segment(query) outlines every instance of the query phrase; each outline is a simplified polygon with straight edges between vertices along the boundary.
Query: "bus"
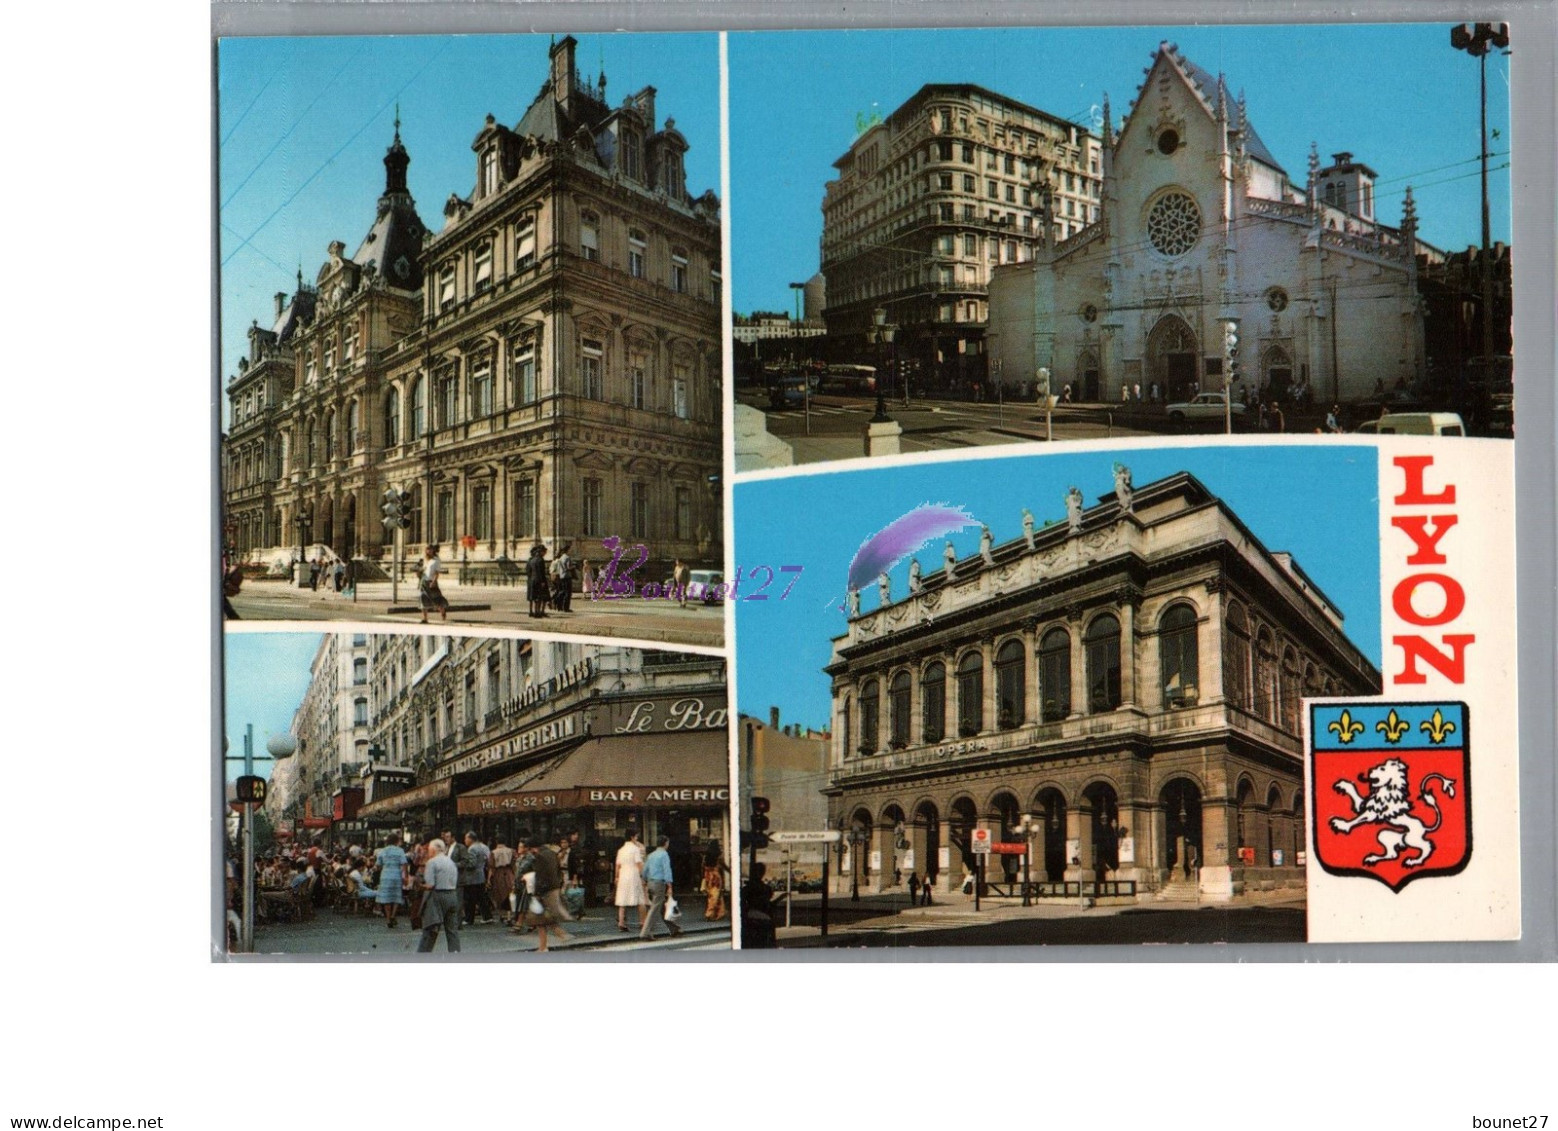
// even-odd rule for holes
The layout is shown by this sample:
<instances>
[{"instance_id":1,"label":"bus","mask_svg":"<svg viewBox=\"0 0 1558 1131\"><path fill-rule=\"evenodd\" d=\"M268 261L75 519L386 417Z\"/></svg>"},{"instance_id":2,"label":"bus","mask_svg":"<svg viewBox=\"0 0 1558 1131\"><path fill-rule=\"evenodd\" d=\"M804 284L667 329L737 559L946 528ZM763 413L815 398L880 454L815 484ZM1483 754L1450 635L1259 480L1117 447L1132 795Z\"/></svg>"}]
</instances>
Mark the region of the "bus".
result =
<instances>
[{"instance_id":1,"label":"bus","mask_svg":"<svg viewBox=\"0 0 1558 1131\"><path fill-rule=\"evenodd\" d=\"M829 364L821 377L818 391L850 395L873 395L876 390L876 370L874 366L847 364Z\"/></svg>"}]
</instances>

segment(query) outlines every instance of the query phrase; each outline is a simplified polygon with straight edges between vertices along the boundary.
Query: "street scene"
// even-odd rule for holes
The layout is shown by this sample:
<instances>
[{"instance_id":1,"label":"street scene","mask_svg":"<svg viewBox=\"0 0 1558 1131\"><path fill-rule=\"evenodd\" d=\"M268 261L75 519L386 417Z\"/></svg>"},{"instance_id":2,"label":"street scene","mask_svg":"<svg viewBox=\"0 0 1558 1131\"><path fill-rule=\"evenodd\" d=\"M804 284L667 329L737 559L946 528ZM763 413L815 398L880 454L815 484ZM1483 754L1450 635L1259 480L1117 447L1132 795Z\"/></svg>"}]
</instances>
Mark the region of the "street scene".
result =
<instances>
[{"instance_id":1,"label":"street scene","mask_svg":"<svg viewBox=\"0 0 1558 1131\"><path fill-rule=\"evenodd\" d=\"M1308 697L1377 695L1380 690L1378 471L1372 447L1337 445L1154 448L982 458L737 484L737 514L832 512L838 519L809 528L801 575L788 608L737 605L738 757L742 830L742 947L1301 941L1304 937L1308 860L1302 705ZM755 559L793 545L786 532L737 521L737 552ZM1269 483L1327 482L1324 500L1270 492Z\"/></svg>"},{"instance_id":2,"label":"street scene","mask_svg":"<svg viewBox=\"0 0 1558 1131\"><path fill-rule=\"evenodd\" d=\"M631 51L609 36L583 44L573 36L224 39L219 51L223 420L221 476L223 581L241 618L349 619L363 606L253 598L277 577L296 584L409 581L408 604L470 624L512 624L520 591L529 617L567 612L572 597L591 597L590 562L611 539L642 551L640 583L723 569L723 420L721 215L719 157L718 37L636 36ZM675 639L680 618L640 618L645 637ZM717 617L689 617L682 641L706 643ZM444 594L453 586L513 586L509 593ZM398 617L375 595L376 619ZM612 632L618 617L603 615L594 628Z\"/></svg>"},{"instance_id":3,"label":"street scene","mask_svg":"<svg viewBox=\"0 0 1558 1131\"><path fill-rule=\"evenodd\" d=\"M769 35L731 35L731 191L742 198L733 235L738 470L1041 439L1090 440L1182 431L1512 436L1514 431L1506 24L1369 28L1025 29L796 35L779 51ZM772 93L797 72L832 76L791 92L791 114L772 115Z\"/></svg>"},{"instance_id":4,"label":"street scene","mask_svg":"<svg viewBox=\"0 0 1558 1131\"><path fill-rule=\"evenodd\" d=\"M224 916L229 954L316 954L499 953L561 949L730 949L729 781L725 661L713 656L515 637L489 638L353 631L322 634L283 632L233 634L227 639L227 746L224 763Z\"/></svg>"}]
</instances>

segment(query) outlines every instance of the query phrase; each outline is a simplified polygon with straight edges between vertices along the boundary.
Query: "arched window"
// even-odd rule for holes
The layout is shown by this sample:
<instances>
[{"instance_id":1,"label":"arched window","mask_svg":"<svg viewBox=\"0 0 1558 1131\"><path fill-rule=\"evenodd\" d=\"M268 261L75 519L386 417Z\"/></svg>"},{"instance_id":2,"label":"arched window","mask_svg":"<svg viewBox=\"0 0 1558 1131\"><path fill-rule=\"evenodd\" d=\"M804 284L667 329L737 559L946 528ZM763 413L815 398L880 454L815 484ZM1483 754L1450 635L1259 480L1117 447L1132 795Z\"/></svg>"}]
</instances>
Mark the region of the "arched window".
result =
<instances>
[{"instance_id":1,"label":"arched window","mask_svg":"<svg viewBox=\"0 0 1558 1131\"><path fill-rule=\"evenodd\" d=\"M945 708L945 690L946 676L944 664L936 661L927 668L922 678L922 712L923 740L927 743L940 742L945 736L946 713Z\"/></svg>"},{"instance_id":2,"label":"arched window","mask_svg":"<svg viewBox=\"0 0 1558 1131\"><path fill-rule=\"evenodd\" d=\"M1010 640L1001 646L996 655L995 672L997 695L997 724L1002 729L1010 729L1021 725L1026 721L1024 644L1018 640Z\"/></svg>"},{"instance_id":3,"label":"arched window","mask_svg":"<svg viewBox=\"0 0 1558 1131\"><path fill-rule=\"evenodd\" d=\"M338 453L337 446L337 422L335 412L331 411L326 415L324 433L324 457L327 461L336 458Z\"/></svg>"},{"instance_id":4,"label":"arched window","mask_svg":"<svg viewBox=\"0 0 1558 1131\"><path fill-rule=\"evenodd\" d=\"M1118 621L1112 614L1104 614L1096 618L1089 627L1084 638L1086 657L1089 713L1097 713L1113 710L1121 704L1120 626Z\"/></svg>"},{"instance_id":5,"label":"arched window","mask_svg":"<svg viewBox=\"0 0 1558 1131\"><path fill-rule=\"evenodd\" d=\"M1224 696L1227 701L1246 710L1251 709L1250 646L1249 628L1242 606L1237 603L1229 603L1226 616L1224 640Z\"/></svg>"},{"instance_id":6,"label":"arched window","mask_svg":"<svg viewBox=\"0 0 1558 1131\"><path fill-rule=\"evenodd\" d=\"M1262 627L1257 635L1255 665L1255 714L1269 722L1277 723L1280 698L1278 683L1278 671L1274 637L1269 629Z\"/></svg>"},{"instance_id":7,"label":"arched window","mask_svg":"<svg viewBox=\"0 0 1558 1131\"><path fill-rule=\"evenodd\" d=\"M879 685L875 679L866 682L862 687L860 693L861 702L860 719L860 752L864 754L873 753L879 749L878 715L879 711Z\"/></svg>"},{"instance_id":8,"label":"arched window","mask_svg":"<svg viewBox=\"0 0 1558 1131\"><path fill-rule=\"evenodd\" d=\"M394 447L400 443L400 429L401 411L398 388L392 387L386 391L383 408L384 442L385 448Z\"/></svg>"},{"instance_id":9,"label":"arched window","mask_svg":"<svg viewBox=\"0 0 1558 1131\"><path fill-rule=\"evenodd\" d=\"M1045 633L1040 643L1039 660L1040 693L1042 706L1041 721L1050 722L1066 719L1071 713L1071 688L1070 637L1065 629L1056 627Z\"/></svg>"},{"instance_id":10,"label":"arched window","mask_svg":"<svg viewBox=\"0 0 1558 1131\"><path fill-rule=\"evenodd\" d=\"M1174 708L1196 705L1199 695L1197 620L1194 610L1185 604L1176 604L1164 613L1159 623L1160 671L1163 707Z\"/></svg>"},{"instance_id":11,"label":"arched window","mask_svg":"<svg viewBox=\"0 0 1558 1131\"><path fill-rule=\"evenodd\" d=\"M1282 660L1281 683L1280 716L1283 725L1289 732L1297 734L1299 729L1300 679L1299 659L1294 649L1290 647L1284 651Z\"/></svg>"},{"instance_id":12,"label":"arched window","mask_svg":"<svg viewBox=\"0 0 1558 1131\"><path fill-rule=\"evenodd\" d=\"M895 749L903 748L909 744L911 677L907 671L900 671L892 677L889 690L889 745Z\"/></svg>"},{"instance_id":13,"label":"arched window","mask_svg":"<svg viewBox=\"0 0 1558 1131\"><path fill-rule=\"evenodd\" d=\"M420 439L427 431L427 389L425 376L418 375L413 382L411 394L411 427L408 439Z\"/></svg>"},{"instance_id":14,"label":"arched window","mask_svg":"<svg viewBox=\"0 0 1558 1131\"><path fill-rule=\"evenodd\" d=\"M957 687L959 735L964 738L976 735L983 730L983 656L977 651L971 651L960 660L957 669Z\"/></svg>"},{"instance_id":15,"label":"arched window","mask_svg":"<svg viewBox=\"0 0 1558 1131\"><path fill-rule=\"evenodd\" d=\"M346 411L346 432L347 454L355 453L358 449L360 426L358 404L355 400L349 402Z\"/></svg>"}]
</instances>

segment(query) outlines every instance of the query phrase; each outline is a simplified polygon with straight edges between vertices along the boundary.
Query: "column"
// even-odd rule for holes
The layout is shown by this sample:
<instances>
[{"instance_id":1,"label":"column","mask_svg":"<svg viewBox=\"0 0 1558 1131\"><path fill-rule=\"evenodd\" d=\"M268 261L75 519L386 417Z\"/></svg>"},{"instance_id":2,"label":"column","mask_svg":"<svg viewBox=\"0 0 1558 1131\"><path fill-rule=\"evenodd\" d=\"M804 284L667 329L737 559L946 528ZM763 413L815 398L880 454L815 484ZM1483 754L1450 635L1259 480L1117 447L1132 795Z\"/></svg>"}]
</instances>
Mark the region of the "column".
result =
<instances>
[{"instance_id":1,"label":"column","mask_svg":"<svg viewBox=\"0 0 1558 1131\"><path fill-rule=\"evenodd\" d=\"M1095 877L1092 838L1092 803L1084 798L1077 798L1077 804L1068 805L1066 816L1067 859L1065 877L1069 881L1092 881Z\"/></svg>"},{"instance_id":2,"label":"column","mask_svg":"<svg viewBox=\"0 0 1558 1131\"><path fill-rule=\"evenodd\" d=\"M939 824L939 845L937 858L934 864L937 872L936 892L940 895L949 895L961 884L962 878L961 864L952 841L950 815L943 817ZM948 811L943 807L943 814Z\"/></svg>"},{"instance_id":3,"label":"column","mask_svg":"<svg viewBox=\"0 0 1558 1131\"><path fill-rule=\"evenodd\" d=\"M1117 603L1121 631L1120 646L1122 707L1133 708L1140 702L1136 685L1137 659L1136 655L1137 643L1135 628L1135 606L1132 594L1123 594Z\"/></svg>"},{"instance_id":4,"label":"column","mask_svg":"<svg viewBox=\"0 0 1558 1131\"><path fill-rule=\"evenodd\" d=\"M1081 614L1079 610L1073 615L1068 615L1066 627L1070 637L1071 705L1070 719L1082 718L1087 712L1089 696L1086 676L1085 649L1082 638L1083 626Z\"/></svg>"},{"instance_id":5,"label":"column","mask_svg":"<svg viewBox=\"0 0 1558 1131\"><path fill-rule=\"evenodd\" d=\"M1212 899L1230 900L1239 886L1236 880L1236 836L1237 822L1236 805L1232 798L1203 798L1202 811L1203 844L1200 874L1202 895Z\"/></svg>"},{"instance_id":6,"label":"column","mask_svg":"<svg viewBox=\"0 0 1558 1131\"><path fill-rule=\"evenodd\" d=\"M994 733L999 730L998 719L998 697L994 669L994 659L995 643L993 636L980 642L982 658L982 715L980 733Z\"/></svg>"}]
</instances>

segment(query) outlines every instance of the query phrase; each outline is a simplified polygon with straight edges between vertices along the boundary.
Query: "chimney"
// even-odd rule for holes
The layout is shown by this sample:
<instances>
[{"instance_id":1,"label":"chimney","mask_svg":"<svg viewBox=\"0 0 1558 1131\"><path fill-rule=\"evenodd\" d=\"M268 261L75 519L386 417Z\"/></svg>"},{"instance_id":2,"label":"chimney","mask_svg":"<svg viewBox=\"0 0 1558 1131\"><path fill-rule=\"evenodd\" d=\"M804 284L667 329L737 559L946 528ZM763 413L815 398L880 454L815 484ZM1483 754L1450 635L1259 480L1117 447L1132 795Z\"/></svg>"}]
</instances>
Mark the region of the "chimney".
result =
<instances>
[{"instance_id":1,"label":"chimney","mask_svg":"<svg viewBox=\"0 0 1558 1131\"><path fill-rule=\"evenodd\" d=\"M776 706L770 706L770 728L776 730L780 730L780 709Z\"/></svg>"},{"instance_id":2,"label":"chimney","mask_svg":"<svg viewBox=\"0 0 1558 1131\"><path fill-rule=\"evenodd\" d=\"M550 80L553 98L562 110L567 113L570 96L576 81L575 57L577 41L570 35L553 45L550 51L551 71Z\"/></svg>"},{"instance_id":3,"label":"chimney","mask_svg":"<svg viewBox=\"0 0 1558 1131\"><path fill-rule=\"evenodd\" d=\"M279 319L286 307L286 294L283 292L276 292L274 297L275 301L275 314Z\"/></svg>"}]
</instances>

